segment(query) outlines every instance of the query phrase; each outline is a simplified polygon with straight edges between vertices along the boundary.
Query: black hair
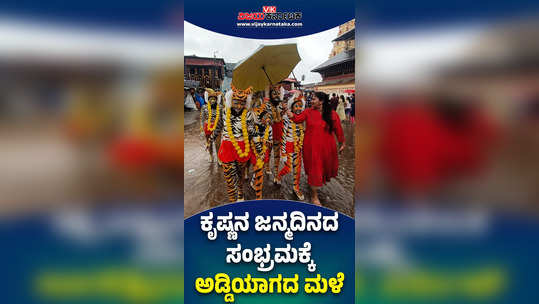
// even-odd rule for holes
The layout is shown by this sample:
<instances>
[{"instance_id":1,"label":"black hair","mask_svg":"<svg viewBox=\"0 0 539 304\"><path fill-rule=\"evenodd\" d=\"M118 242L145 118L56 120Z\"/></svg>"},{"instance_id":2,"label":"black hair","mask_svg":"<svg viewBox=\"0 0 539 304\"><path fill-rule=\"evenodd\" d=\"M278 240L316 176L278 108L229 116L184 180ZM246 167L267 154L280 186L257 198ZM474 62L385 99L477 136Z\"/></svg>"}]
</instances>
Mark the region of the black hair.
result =
<instances>
[{"instance_id":1,"label":"black hair","mask_svg":"<svg viewBox=\"0 0 539 304\"><path fill-rule=\"evenodd\" d=\"M332 116L332 112L333 110L329 100L329 96L326 93L318 91L316 93L315 91L315 95L321 102L322 100L322 117L325 122L326 122L327 126L327 130L329 133L333 133L334 129Z\"/></svg>"}]
</instances>

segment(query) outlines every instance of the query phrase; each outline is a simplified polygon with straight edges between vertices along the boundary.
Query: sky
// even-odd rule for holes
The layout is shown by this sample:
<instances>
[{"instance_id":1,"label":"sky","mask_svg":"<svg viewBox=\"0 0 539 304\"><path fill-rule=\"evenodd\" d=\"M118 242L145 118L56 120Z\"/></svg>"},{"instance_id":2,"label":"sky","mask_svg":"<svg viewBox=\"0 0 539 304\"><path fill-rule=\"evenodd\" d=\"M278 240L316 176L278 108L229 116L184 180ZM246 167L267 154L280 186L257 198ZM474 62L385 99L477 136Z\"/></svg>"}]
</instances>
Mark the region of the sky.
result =
<instances>
[{"instance_id":1,"label":"sky","mask_svg":"<svg viewBox=\"0 0 539 304\"><path fill-rule=\"evenodd\" d=\"M206 30L184 21L184 55L196 55L200 57L211 57L224 58L225 62L235 63L250 55L261 44L267 45L289 43L297 43L299 55L302 59L294 69L294 74L300 79L305 74L305 79L304 84L309 83L318 82L322 80L320 74L311 72L312 69L324 62L328 59L333 46L332 40L336 38L338 34L338 27L333 28L326 31L311 35L287 39L271 39L267 40L240 38L221 34Z\"/></svg>"}]
</instances>

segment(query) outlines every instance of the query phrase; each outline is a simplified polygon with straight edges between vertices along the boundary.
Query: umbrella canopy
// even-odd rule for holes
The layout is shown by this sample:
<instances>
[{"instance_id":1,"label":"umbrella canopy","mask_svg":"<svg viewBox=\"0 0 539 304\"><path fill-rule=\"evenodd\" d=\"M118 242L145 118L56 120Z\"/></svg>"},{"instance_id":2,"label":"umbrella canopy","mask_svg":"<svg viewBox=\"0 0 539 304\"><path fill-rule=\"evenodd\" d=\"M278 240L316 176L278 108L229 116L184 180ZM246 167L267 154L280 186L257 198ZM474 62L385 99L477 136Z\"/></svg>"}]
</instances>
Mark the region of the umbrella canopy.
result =
<instances>
[{"instance_id":1,"label":"umbrella canopy","mask_svg":"<svg viewBox=\"0 0 539 304\"><path fill-rule=\"evenodd\" d=\"M298 63L301 59L298 52L296 43L291 44L271 45L262 45L257 48L254 53L237 64L233 71L232 83L236 88L245 89L252 85L254 91L261 91L265 89L269 83L274 84L288 77Z\"/></svg>"},{"instance_id":2,"label":"umbrella canopy","mask_svg":"<svg viewBox=\"0 0 539 304\"><path fill-rule=\"evenodd\" d=\"M353 89L348 89L343 92L350 94L353 93L355 93L355 90Z\"/></svg>"}]
</instances>

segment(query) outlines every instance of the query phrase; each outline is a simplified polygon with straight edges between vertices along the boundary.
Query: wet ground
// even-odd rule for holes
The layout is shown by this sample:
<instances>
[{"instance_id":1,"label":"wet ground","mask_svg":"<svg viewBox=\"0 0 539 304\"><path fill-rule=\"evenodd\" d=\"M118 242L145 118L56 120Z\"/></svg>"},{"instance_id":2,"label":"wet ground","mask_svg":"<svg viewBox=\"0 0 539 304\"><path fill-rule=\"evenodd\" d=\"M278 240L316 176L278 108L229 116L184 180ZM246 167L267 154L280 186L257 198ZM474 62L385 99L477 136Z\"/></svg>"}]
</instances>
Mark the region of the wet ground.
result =
<instances>
[{"instance_id":1,"label":"wet ground","mask_svg":"<svg viewBox=\"0 0 539 304\"><path fill-rule=\"evenodd\" d=\"M185 112L184 141L185 156L184 161L184 190L185 218L208 209L229 203L226 193L226 188L221 167L216 163L209 163L209 153L204 150L204 139L200 132L199 112ZM322 206L333 209L350 216L354 217L354 150L355 152L353 126L345 121L343 127L347 145L343 153L339 155L339 175L319 190L319 196ZM269 199L275 199L298 200L292 189L292 175L288 174L283 180L282 185L273 185L273 176L265 176L263 192L263 197ZM304 194L306 203L310 201L310 192L304 172L302 170L301 185L301 190ZM255 198L255 194L246 181L244 184L246 200L251 200ZM269 167L273 169L273 158Z\"/></svg>"}]
</instances>

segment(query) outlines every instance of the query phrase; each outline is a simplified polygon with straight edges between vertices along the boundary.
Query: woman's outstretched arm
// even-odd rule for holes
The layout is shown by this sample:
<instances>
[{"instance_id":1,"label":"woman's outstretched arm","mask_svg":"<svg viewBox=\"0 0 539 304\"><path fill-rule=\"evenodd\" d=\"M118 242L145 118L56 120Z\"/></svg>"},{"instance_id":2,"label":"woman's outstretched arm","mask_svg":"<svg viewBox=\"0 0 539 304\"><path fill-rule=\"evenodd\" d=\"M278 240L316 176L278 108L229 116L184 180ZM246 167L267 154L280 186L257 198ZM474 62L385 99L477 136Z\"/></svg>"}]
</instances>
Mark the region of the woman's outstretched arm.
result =
<instances>
[{"instance_id":1,"label":"woman's outstretched arm","mask_svg":"<svg viewBox=\"0 0 539 304\"><path fill-rule=\"evenodd\" d=\"M293 121L296 123L300 123L306 120L307 114L306 116L306 112L309 110L305 110L301 113L296 115L297 114L293 114L290 110L287 113L288 117Z\"/></svg>"}]
</instances>

